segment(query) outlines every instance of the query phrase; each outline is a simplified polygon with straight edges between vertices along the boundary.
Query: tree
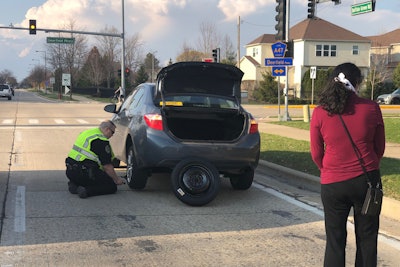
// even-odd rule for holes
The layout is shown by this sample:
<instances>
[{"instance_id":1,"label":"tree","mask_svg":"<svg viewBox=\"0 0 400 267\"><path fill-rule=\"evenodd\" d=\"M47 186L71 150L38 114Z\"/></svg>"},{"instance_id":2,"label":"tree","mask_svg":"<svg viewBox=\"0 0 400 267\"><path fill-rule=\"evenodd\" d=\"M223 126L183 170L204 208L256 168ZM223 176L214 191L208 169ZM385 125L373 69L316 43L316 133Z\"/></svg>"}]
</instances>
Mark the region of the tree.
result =
<instances>
[{"instance_id":1,"label":"tree","mask_svg":"<svg viewBox=\"0 0 400 267\"><path fill-rule=\"evenodd\" d=\"M276 78L272 76L270 72L265 72L261 74L263 78L260 82L258 87L254 90L253 95L253 96L255 100L269 103L277 103L278 89L278 84L275 79Z\"/></svg>"},{"instance_id":2,"label":"tree","mask_svg":"<svg viewBox=\"0 0 400 267\"><path fill-rule=\"evenodd\" d=\"M221 52L221 62L226 64L235 65L236 65L237 61L236 56L236 52L235 52L233 44L229 36L227 35L225 35L225 36L222 43Z\"/></svg>"},{"instance_id":3,"label":"tree","mask_svg":"<svg viewBox=\"0 0 400 267\"><path fill-rule=\"evenodd\" d=\"M202 61L203 59L203 58L207 57L207 54L200 52L191 47L185 43L184 43L182 47L182 52L177 56L176 60L177 62L192 61Z\"/></svg>"},{"instance_id":4,"label":"tree","mask_svg":"<svg viewBox=\"0 0 400 267\"><path fill-rule=\"evenodd\" d=\"M202 22L200 25L200 36L197 43L198 51L202 52L207 55L211 54L213 49L218 48L221 42L220 37L220 36L217 31L215 24L213 22L205 21L207 22Z\"/></svg>"},{"instance_id":5,"label":"tree","mask_svg":"<svg viewBox=\"0 0 400 267\"><path fill-rule=\"evenodd\" d=\"M17 85L17 81L15 77L11 71L6 69L0 72L0 83L3 84L8 84L12 86L16 86Z\"/></svg>"},{"instance_id":6,"label":"tree","mask_svg":"<svg viewBox=\"0 0 400 267\"><path fill-rule=\"evenodd\" d=\"M138 85L147 81L148 81L149 77L146 71L144 64L141 64L136 74L135 80L133 86L134 84L134 87L138 86Z\"/></svg>"},{"instance_id":7,"label":"tree","mask_svg":"<svg viewBox=\"0 0 400 267\"><path fill-rule=\"evenodd\" d=\"M71 86L74 87L74 81L79 79L80 71L84 63L87 56L87 36L80 34L70 34L65 37L70 37L75 39L74 44L47 44L48 58L48 62L51 67L56 70L57 74L55 76L56 82L55 86L61 90L61 73L71 73ZM75 23L72 19L66 27L63 27L67 30L75 30Z\"/></svg>"},{"instance_id":8,"label":"tree","mask_svg":"<svg viewBox=\"0 0 400 267\"><path fill-rule=\"evenodd\" d=\"M159 65L159 61L155 56L153 53L148 53L144 61L144 66L150 78L149 82L153 82L156 76L156 74L160 68Z\"/></svg>"},{"instance_id":9,"label":"tree","mask_svg":"<svg viewBox=\"0 0 400 267\"><path fill-rule=\"evenodd\" d=\"M103 56L104 68L103 66L104 72L104 77L106 78L107 88L111 88L111 82L116 75L116 69L118 64L115 62L120 62L120 51L117 50L120 45L120 39L110 36L105 36L101 35L96 37L97 41L97 46L100 52ZM108 28L107 26L100 32L110 34L117 34L118 30L114 27ZM120 64L119 67L120 69Z\"/></svg>"},{"instance_id":10,"label":"tree","mask_svg":"<svg viewBox=\"0 0 400 267\"><path fill-rule=\"evenodd\" d=\"M100 93L99 87L102 82L104 78L104 65L105 67L104 61L101 56L97 48L98 47L93 47L89 54L85 65L86 65L88 77L91 83L96 86L97 90L97 94L99 97Z\"/></svg>"},{"instance_id":11,"label":"tree","mask_svg":"<svg viewBox=\"0 0 400 267\"><path fill-rule=\"evenodd\" d=\"M380 90L379 89L382 84L386 81L389 75L389 71L387 67L388 58L387 54L383 55L377 54L372 54L371 57L370 67L368 76L367 81L368 81L367 86L371 100L375 99L376 96L380 94Z\"/></svg>"},{"instance_id":12,"label":"tree","mask_svg":"<svg viewBox=\"0 0 400 267\"><path fill-rule=\"evenodd\" d=\"M306 71L303 76L302 81L302 94L302 98L310 99L310 102L316 103L312 101L311 100L313 94L314 100L315 100L324 87L326 83L329 76L333 69L332 68L328 69L318 69L317 67L316 78L314 81L314 93L313 91L312 84L312 80L310 77L310 70Z\"/></svg>"},{"instance_id":13,"label":"tree","mask_svg":"<svg viewBox=\"0 0 400 267\"><path fill-rule=\"evenodd\" d=\"M400 62L396 67L393 72L393 84L394 84L396 88L400 88Z\"/></svg>"}]
</instances>

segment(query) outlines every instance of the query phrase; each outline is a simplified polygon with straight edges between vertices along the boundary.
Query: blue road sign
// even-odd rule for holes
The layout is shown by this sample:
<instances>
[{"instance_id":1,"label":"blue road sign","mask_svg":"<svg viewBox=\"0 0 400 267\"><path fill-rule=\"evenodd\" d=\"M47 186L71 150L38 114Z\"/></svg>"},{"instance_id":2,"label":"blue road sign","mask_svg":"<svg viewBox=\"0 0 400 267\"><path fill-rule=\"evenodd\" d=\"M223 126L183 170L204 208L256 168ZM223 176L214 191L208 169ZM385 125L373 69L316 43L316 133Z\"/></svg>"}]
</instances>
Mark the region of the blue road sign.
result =
<instances>
[{"instance_id":1,"label":"blue road sign","mask_svg":"<svg viewBox=\"0 0 400 267\"><path fill-rule=\"evenodd\" d=\"M293 58L265 58L265 66L292 66L293 64Z\"/></svg>"},{"instance_id":2,"label":"blue road sign","mask_svg":"<svg viewBox=\"0 0 400 267\"><path fill-rule=\"evenodd\" d=\"M271 46L274 57L284 57L284 56L286 49L287 45L286 44L281 42L276 42L278 43L275 43Z\"/></svg>"},{"instance_id":3,"label":"blue road sign","mask_svg":"<svg viewBox=\"0 0 400 267\"><path fill-rule=\"evenodd\" d=\"M272 67L272 76L286 76L286 67L281 67L282 66L278 67Z\"/></svg>"}]
</instances>

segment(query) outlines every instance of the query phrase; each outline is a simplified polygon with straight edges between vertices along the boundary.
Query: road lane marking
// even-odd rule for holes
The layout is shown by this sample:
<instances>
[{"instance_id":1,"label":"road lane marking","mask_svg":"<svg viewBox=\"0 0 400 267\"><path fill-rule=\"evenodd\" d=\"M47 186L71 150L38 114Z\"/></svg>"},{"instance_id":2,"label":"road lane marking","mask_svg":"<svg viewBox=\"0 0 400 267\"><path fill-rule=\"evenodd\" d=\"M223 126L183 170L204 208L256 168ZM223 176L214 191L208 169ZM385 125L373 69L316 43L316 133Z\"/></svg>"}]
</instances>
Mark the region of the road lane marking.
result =
<instances>
[{"instance_id":1,"label":"road lane marking","mask_svg":"<svg viewBox=\"0 0 400 267\"><path fill-rule=\"evenodd\" d=\"M2 122L2 124L13 124L14 120L12 119L4 119Z\"/></svg>"},{"instance_id":2,"label":"road lane marking","mask_svg":"<svg viewBox=\"0 0 400 267\"><path fill-rule=\"evenodd\" d=\"M65 124L65 121L61 119L54 119L54 121L58 124Z\"/></svg>"},{"instance_id":3,"label":"road lane marking","mask_svg":"<svg viewBox=\"0 0 400 267\"><path fill-rule=\"evenodd\" d=\"M81 119L77 119L75 120L82 124L88 124L90 123L85 120Z\"/></svg>"},{"instance_id":4,"label":"road lane marking","mask_svg":"<svg viewBox=\"0 0 400 267\"><path fill-rule=\"evenodd\" d=\"M26 228L26 223L25 218L26 220L25 207L25 186L17 186L16 197L15 207L14 226L14 231L20 233L25 232Z\"/></svg>"},{"instance_id":5,"label":"road lane marking","mask_svg":"<svg viewBox=\"0 0 400 267\"><path fill-rule=\"evenodd\" d=\"M39 120L37 119L30 119L28 120L29 124L38 124L39 122Z\"/></svg>"}]
</instances>

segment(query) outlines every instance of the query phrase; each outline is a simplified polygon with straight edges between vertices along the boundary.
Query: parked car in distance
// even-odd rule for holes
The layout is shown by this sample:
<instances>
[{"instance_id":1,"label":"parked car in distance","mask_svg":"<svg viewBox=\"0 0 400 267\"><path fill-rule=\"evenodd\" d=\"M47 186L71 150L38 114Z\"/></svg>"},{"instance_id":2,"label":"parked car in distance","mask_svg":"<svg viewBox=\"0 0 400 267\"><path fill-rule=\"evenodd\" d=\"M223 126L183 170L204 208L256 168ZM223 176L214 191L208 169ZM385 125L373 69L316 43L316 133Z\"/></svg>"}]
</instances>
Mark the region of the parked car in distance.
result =
<instances>
[{"instance_id":1,"label":"parked car in distance","mask_svg":"<svg viewBox=\"0 0 400 267\"><path fill-rule=\"evenodd\" d=\"M377 102L380 104L400 104L400 88L398 88L390 94L386 94L380 95L377 97Z\"/></svg>"},{"instance_id":2,"label":"parked car in distance","mask_svg":"<svg viewBox=\"0 0 400 267\"><path fill-rule=\"evenodd\" d=\"M221 176L229 178L233 189L246 190L252 185L255 170L258 164L260 151L260 137L257 123L251 114L242 107L240 87L243 72L234 66L217 63L197 62L180 62L165 67L158 73L156 83L145 83L140 85L130 94L119 108L114 104L108 104L103 110L114 113L112 120L116 125L116 133L109 139L116 158L127 164L126 175L128 185L133 189L144 189L148 178L153 172L170 172L172 189L177 198L188 205L197 206L205 205L214 199L219 192Z\"/></svg>"},{"instance_id":3,"label":"parked car in distance","mask_svg":"<svg viewBox=\"0 0 400 267\"><path fill-rule=\"evenodd\" d=\"M7 97L9 101L10 99L11 101L13 93L11 87L7 84L0 84L0 97Z\"/></svg>"}]
</instances>

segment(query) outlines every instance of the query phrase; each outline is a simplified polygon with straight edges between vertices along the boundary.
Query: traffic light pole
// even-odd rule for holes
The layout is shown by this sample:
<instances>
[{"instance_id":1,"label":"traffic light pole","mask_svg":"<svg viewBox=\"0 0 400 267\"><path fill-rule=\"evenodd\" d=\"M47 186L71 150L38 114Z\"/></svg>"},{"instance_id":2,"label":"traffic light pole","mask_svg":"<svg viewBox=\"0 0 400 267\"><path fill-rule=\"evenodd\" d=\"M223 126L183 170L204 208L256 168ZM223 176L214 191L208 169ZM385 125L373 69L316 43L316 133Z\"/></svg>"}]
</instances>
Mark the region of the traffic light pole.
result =
<instances>
[{"instance_id":1,"label":"traffic light pole","mask_svg":"<svg viewBox=\"0 0 400 267\"><path fill-rule=\"evenodd\" d=\"M286 75L285 86L284 94L285 98L285 113L283 119L285 121L291 121L291 119L289 115L288 106L288 89L289 85L288 80L289 77L288 66L285 66ZM290 15L290 0L283 0L286 1L286 21L285 28L286 26L285 35L285 42L288 43L289 41L289 25L290 19L289 21Z\"/></svg>"}]
</instances>

